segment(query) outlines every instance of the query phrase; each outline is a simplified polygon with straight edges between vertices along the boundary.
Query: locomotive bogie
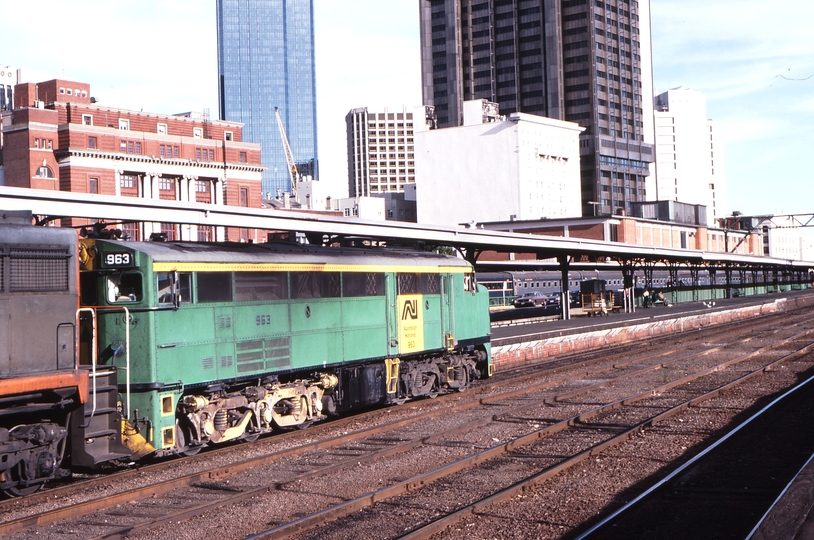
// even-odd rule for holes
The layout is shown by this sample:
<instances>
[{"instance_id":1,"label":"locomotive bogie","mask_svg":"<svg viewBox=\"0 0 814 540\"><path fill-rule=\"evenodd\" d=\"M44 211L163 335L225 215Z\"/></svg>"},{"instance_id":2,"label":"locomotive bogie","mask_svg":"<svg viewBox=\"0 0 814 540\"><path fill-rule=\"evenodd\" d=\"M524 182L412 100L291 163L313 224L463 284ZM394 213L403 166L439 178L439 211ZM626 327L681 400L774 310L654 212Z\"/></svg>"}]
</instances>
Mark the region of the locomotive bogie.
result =
<instances>
[{"instance_id":1,"label":"locomotive bogie","mask_svg":"<svg viewBox=\"0 0 814 540\"><path fill-rule=\"evenodd\" d=\"M321 374L313 380L298 380L288 383L270 382L261 386L247 386L239 391L230 393L214 392L207 396L191 394L185 395L178 404L178 423L185 435L185 444L178 447L184 451L189 447L249 438L260 434L272 432L275 428L287 428L299 426L324 418L322 414L324 391L338 384L338 378L332 374Z\"/></svg>"}]
</instances>

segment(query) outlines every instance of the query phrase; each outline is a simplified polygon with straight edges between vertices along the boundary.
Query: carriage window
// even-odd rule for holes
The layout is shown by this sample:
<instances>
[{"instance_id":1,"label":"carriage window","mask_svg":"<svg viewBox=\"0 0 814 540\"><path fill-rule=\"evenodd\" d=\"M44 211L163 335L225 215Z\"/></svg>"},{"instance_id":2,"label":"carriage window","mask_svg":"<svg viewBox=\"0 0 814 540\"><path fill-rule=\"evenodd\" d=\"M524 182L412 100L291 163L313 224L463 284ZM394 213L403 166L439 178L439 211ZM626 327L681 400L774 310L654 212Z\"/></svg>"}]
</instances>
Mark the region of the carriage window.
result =
<instances>
[{"instance_id":1,"label":"carriage window","mask_svg":"<svg viewBox=\"0 0 814 540\"><path fill-rule=\"evenodd\" d=\"M107 297L108 303L134 302L142 300L142 278L140 273L131 272L127 273L111 274L107 276Z\"/></svg>"},{"instance_id":2,"label":"carriage window","mask_svg":"<svg viewBox=\"0 0 814 540\"><path fill-rule=\"evenodd\" d=\"M175 273L169 272L161 272L157 274L158 291L157 293L159 305L173 305L173 294L174 290L173 283L175 277ZM191 274L187 273L178 274L179 285L177 289L180 294L180 303L191 303L192 299L191 290Z\"/></svg>"},{"instance_id":3,"label":"carriage window","mask_svg":"<svg viewBox=\"0 0 814 540\"><path fill-rule=\"evenodd\" d=\"M343 297L384 296L384 283L385 279L383 273L342 273L343 287Z\"/></svg>"},{"instance_id":4,"label":"carriage window","mask_svg":"<svg viewBox=\"0 0 814 540\"><path fill-rule=\"evenodd\" d=\"M290 274L291 280L291 298L296 299L325 298L336 298L340 297L340 274L337 272L293 272Z\"/></svg>"},{"instance_id":5,"label":"carriage window","mask_svg":"<svg viewBox=\"0 0 814 540\"><path fill-rule=\"evenodd\" d=\"M235 272L235 300L239 302L270 300L288 300L288 288L287 273L283 272Z\"/></svg>"},{"instance_id":6,"label":"carriage window","mask_svg":"<svg viewBox=\"0 0 814 540\"><path fill-rule=\"evenodd\" d=\"M232 272L197 272L197 301L201 303L218 302L231 302L233 299L232 282Z\"/></svg>"}]
</instances>

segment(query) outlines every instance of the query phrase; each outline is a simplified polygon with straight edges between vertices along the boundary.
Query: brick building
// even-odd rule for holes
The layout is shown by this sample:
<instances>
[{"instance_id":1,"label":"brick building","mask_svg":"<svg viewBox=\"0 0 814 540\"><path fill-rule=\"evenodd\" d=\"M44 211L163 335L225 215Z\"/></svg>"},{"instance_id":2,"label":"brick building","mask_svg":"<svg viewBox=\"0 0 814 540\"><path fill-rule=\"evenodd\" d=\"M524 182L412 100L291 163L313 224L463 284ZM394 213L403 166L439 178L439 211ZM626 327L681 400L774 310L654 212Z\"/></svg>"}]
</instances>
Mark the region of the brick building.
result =
<instances>
[{"instance_id":1,"label":"brick building","mask_svg":"<svg viewBox=\"0 0 814 540\"><path fill-rule=\"evenodd\" d=\"M242 123L211 121L203 114L164 115L112 108L95 102L86 83L55 79L38 83L25 83L15 86L13 111L3 115L3 141L2 154L7 186L153 199L219 204L261 208L261 182L260 145L242 141ZM142 224L121 224L130 239L146 239L152 233L166 232L167 239L257 241L258 231L235 229L219 230L150 222L147 213ZM82 225L76 219L68 223L62 225Z\"/></svg>"},{"instance_id":2,"label":"brick building","mask_svg":"<svg viewBox=\"0 0 814 540\"><path fill-rule=\"evenodd\" d=\"M558 237L566 237L660 248L687 249L711 252L758 256L762 255L760 235L755 232L709 227L702 223L679 222L672 220L617 215L568 219L510 221L477 223L477 227L489 230ZM536 260L535 254L527 253L510 253L484 252L478 260L487 261L516 260Z\"/></svg>"}]
</instances>

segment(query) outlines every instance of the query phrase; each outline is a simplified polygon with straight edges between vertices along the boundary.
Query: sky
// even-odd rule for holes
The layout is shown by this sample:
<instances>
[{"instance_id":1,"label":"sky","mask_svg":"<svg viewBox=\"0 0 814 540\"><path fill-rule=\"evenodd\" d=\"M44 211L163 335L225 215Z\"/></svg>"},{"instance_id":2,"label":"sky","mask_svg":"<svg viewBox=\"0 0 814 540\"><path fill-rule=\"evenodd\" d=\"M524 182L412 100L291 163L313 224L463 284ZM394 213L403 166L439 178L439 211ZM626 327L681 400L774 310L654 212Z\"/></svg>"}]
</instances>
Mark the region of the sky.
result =
<instances>
[{"instance_id":1,"label":"sky","mask_svg":"<svg viewBox=\"0 0 814 540\"><path fill-rule=\"evenodd\" d=\"M724 135L727 210L750 214L814 212L814 35L809 24L814 18L814 3L810 0L777 0L769 5L763 0L651 0L654 90L658 93L681 85L706 94L707 116L720 122ZM215 0L38 0L36 12L25 2L3 2L4 29L0 34L0 67L28 68L49 76L90 83L92 95L108 106L166 114L209 109L212 118L218 118ZM348 194L344 116L354 107L402 109L421 106L418 0L314 0L318 138L321 181L328 183L335 197Z\"/></svg>"}]
</instances>

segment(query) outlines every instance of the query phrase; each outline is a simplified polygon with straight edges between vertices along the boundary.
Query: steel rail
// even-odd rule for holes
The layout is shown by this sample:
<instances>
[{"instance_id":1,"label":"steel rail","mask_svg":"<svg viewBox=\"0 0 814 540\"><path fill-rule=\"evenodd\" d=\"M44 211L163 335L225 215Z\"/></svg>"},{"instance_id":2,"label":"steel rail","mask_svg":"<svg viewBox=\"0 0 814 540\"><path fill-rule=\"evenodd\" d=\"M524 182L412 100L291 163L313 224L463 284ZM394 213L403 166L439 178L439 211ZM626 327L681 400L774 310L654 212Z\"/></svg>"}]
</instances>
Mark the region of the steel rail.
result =
<instances>
[{"instance_id":1,"label":"steel rail","mask_svg":"<svg viewBox=\"0 0 814 540\"><path fill-rule=\"evenodd\" d=\"M641 494L580 535L576 540L583 540L589 537L607 524L645 499L658 489L669 482L684 471L695 464L723 444L737 433L762 416L768 411L788 397L814 381L814 375L782 394L724 436L692 458ZM814 349L814 344L805 347L809 351ZM798 354L797 352L791 354Z\"/></svg>"}]
</instances>

